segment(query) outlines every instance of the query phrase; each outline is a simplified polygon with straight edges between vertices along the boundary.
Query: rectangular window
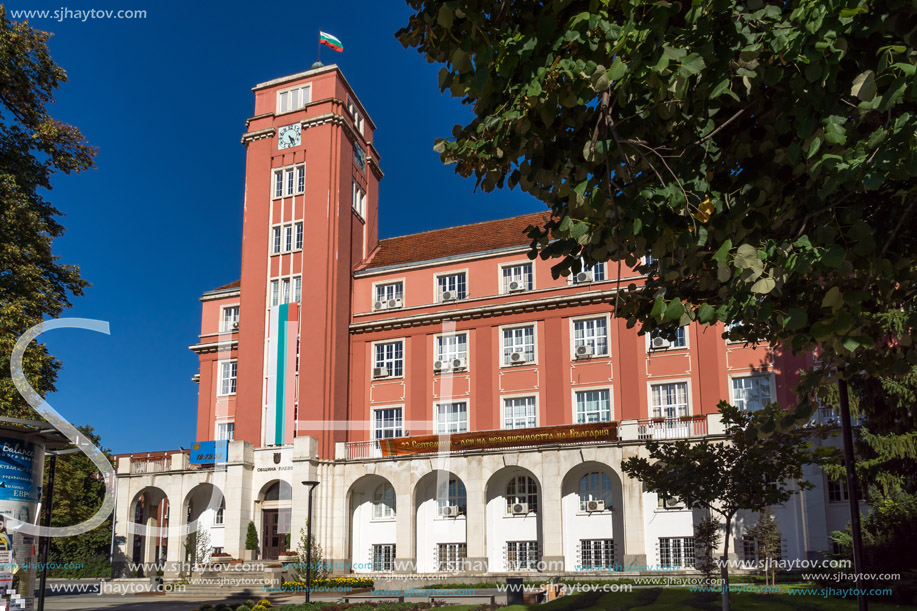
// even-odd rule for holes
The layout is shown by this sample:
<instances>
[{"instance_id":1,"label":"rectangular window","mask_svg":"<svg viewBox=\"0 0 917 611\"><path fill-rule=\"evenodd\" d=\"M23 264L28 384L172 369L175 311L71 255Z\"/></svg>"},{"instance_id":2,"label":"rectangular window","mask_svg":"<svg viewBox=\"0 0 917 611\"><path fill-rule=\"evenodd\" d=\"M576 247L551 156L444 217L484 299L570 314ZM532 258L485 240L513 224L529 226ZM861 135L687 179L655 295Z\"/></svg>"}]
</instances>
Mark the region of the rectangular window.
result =
<instances>
[{"instance_id":1,"label":"rectangular window","mask_svg":"<svg viewBox=\"0 0 917 611\"><path fill-rule=\"evenodd\" d=\"M574 339L574 355L577 347L587 345L592 347L594 355L608 355L608 340L607 319L604 317L597 318L573 321Z\"/></svg>"},{"instance_id":2,"label":"rectangular window","mask_svg":"<svg viewBox=\"0 0 917 611\"><path fill-rule=\"evenodd\" d=\"M284 91L278 92L278 97L277 110L278 114L293 111L301 108L311 101L311 87L308 85Z\"/></svg>"},{"instance_id":3,"label":"rectangular window","mask_svg":"<svg viewBox=\"0 0 917 611\"><path fill-rule=\"evenodd\" d=\"M286 187L285 194L289 196L294 194L294 172L292 168L285 170L286 182Z\"/></svg>"},{"instance_id":4,"label":"rectangular window","mask_svg":"<svg viewBox=\"0 0 917 611\"><path fill-rule=\"evenodd\" d=\"M827 482L828 498L829 502L834 503L847 502L849 499L848 489L845 481L841 479L832 479L828 478Z\"/></svg>"},{"instance_id":5,"label":"rectangular window","mask_svg":"<svg viewBox=\"0 0 917 611\"><path fill-rule=\"evenodd\" d=\"M223 307L222 316L222 323L221 332L232 332L238 330L238 326L240 310L240 306Z\"/></svg>"},{"instance_id":6,"label":"rectangular window","mask_svg":"<svg viewBox=\"0 0 917 611\"><path fill-rule=\"evenodd\" d=\"M464 563L467 557L467 548L465 543L439 543L437 547L437 571L444 571L455 572L463 570Z\"/></svg>"},{"instance_id":7,"label":"rectangular window","mask_svg":"<svg viewBox=\"0 0 917 611\"><path fill-rule=\"evenodd\" d=\"M683 538L659 538L659 545L660 565L664 567L694 568L694 541L693 537L685 537Z\"/></svg>"},{"instance_id":8,"label":"rectangular window","mask_svg":"<svg viewBox=\"0 0 917 611\"><path fill-rule=\"evenodd\" d=\"M576 392L576 421L578 424L611 421L610 394L608 390L594 390L586 391Z\"/></svg>"},{"instance_id":9,"label":"rectangular window","mask_svg":"<svg viewBox=\"0 0 917 611\"><path fill-rule=\"evenodd\" d=\"M458 358L463 359L467 359L467 335L466 333L451 335L441 335L436 338L436 349L437 360L444 361L450 360Z\"/></svg>"},{"instance_id":10,"label":"rectangular window","mask_svg":"<svg viewBox=\"0 0 917 611\"><path fill-rule=\"evenodd\" d=\"M612 539L590 539L590 540L580 540L580 551L581 553L579 570L590 571L604 571L613 570L615 563L614 543Z\"/></svg>"},{"instance_id":11,"label":"rectangular window","mask_svg":"<svg viewBox=\"0 0 917 611\"><path fill-rule=\"evenodd\" d=\"M361 171L365 172L366 154L363 148L354 142L354 161Z\"/></svg>"},{"instance_id":12,"label":"rectangular window","mask_svg":"<svg viewBox=\"0 0 917 611\"><path fill-rule=\"evenodd\" d=\"M532 397L506 398L503 400L504 406L504 429L532 428L537 426L536 398Z\"/></svg>"},{"instance_id":13,"label":"rectangular window","mask_svg":"<svg viewBox=\"0 0 917 611\"><path fill-rule=\"evenodd\" d=\"M271 307L279 305L279 281L274 279L271 283Z\"/></svg>"},{"instance_id":14,"label":"rectangular window","mask_svg":"<svg viewBox=\"0 0 917 611\"><path fill-rule=\"evenodd\" d=\"M508 541L506 549L506 560L507 570L512 571L518 571L537 570L540 559L539 550L537 541Z\"/></svg>"},{"instance_id":15,"label":"rectangular window","mask_svg":"<svg viewBox=\"0 0 917 611\"><path fill-rule=\"evenodd\" d=\"M387 408L374 410L374 439L386 439L399 437L403 437L403 425L402 408Z\"/></svg>"},{"instance_id":16,"label":"rectangular window","mask_svg":"<svg viewBox=\"0 0 917 611\"><path fill-rule=\"evenodd\" d=\"M593 266L591 266L583 262L582 265L582 272L588 274L591 280L588 279L584 282L594 281L592 282L603 281L606 279L605 268L605 263L598 263ZM572 274L572 279L574 284L580 283L576 274Z\"/></svg>"},{"instance_id":17,"label":"rectangular window","mask_svg":"<svg viewBox=\"0 0 917 611\"><path fill-rule=\"evenodd\" d=\"M460 299L465 299L467 292L466 273L459 273L443 275L437 277L437 297L440 302L447 300Z\"/></svg>"},{"instance_id":18,"label":"rectangular window","mask_svg":"<svg viewBox=\"0 0 917 611\"><path fill-rule=\"evenodd\" d=\"M234 441L234 422L229 422L227 423L219 423L217 426L217 440L222 441Z\"/></svg>"},{"instance_id":19,"label":"rectangular window","mask_svg":"<svg viewBox=\"0 0 917 611\"><path fill-rule=\"evenodd\" d=\"M375 344L375 367L380 368L385 367L388 371L390 376L402 376L404 359L403 350L404 345L403 341L399 340L394 342Z\"/></svg>"},{"instance_id":20,"label":"rectangular window","mask_svg":"<svg viewBox=\"0 0 917 611\"><path fill-rule=\"evenodd\" d=\"M283 174L282 170L278 170L274 172L275 181L274 194L274 198L280 198L283 194Z\"/></svg>"},{"instance_id":21,"label":"rectangular window","mask_svg":"<svg viewBox=\"0 0 917 611\"><path fill-rule=\"evenodd\" d=\"M373 547L373 572L389 572L394 570L395 544L375 544Z\"/></svg>"},{"instance_id":22,"label":"rectangular window","mask_svg":"<svg viewBox=\"0 0 917 611\"><path fill-rule=\"evenodd\" d=\"M689 415L688 403L687 386L687 382L680 382L676 383L651 385L652 416L655 418L664 418L672 420Z\"/></svg>"},{"instance_id":23,"label":"rectangular window","mask_svg":"<svg viewBox=\"0 0 917 611\"><path fill-rule=\"evenodd\" d=\"M305 188L305 169L304 165L296 166L297 188L297 193L303 193Z\"/></svg>"},{"instance_id":24,"label":"rectangular window","mask_svg":"<svg viewBox=\"0 0 917 611\"><path fill-rule=\"evenodd\" d=\"M522 264L505 266L502 269L502 292L507 293L517 291L533 289L533 266L531 262Z\"/></svg>"},{"instance_id":25,"label":"rectangular window","mask_svg":"<svg viewBox=\"0 0 917 611\"><path fill-rule=\"evenodd\" d=\"M509 365L519 362L533 362L535 359L534 324L530 326L503 329L503 365ZM514 353L520 353L524 356L522 361L512 359Z\"/></svg>"},{"instance_id":26,"label":"rectangular window","mask_svg":"<svg viewBox=\"0 0 917 611\"><path fill-rule=\"evenodd\" d=\"M290 302L290 279L283 279L281 282L281 303L286 304Z\"/></svg>"},{"instance_id":27,"label":"rectangular window","mask_svg":"<svg viewBox=\"0 0 917 611\"><path fill-rule=\"evenodd\" d=\"M653 331L650 338L650 349L684 348L687 347L685 327L679 327L676 331L674 338L668 338L664 336L657 330ZM654 341L658 338L663 339L668 343L659 345Z\"/></svg>"},{"instance_id":28,"label":"rectangular window","mask_svg":"<svg viewBox=\"0 0 917 611\"><path fill-rule=\"evenodd\" d=\"M233 361L225 361L220 364L220 395L226 396L236 394L237 370L237 363L234 359Z\"/></svg>"},{"instance_id":29,"label":"rectangular window","mask_svg":"<svg viewBox=\"0 0 917 611\"><path fill-rule=\"evenodd\" d=\"M732 377L733 404L741 410L752 411L760 410L771 402L771 387L769 375L758 375L754 376Z\"/></svg>"},{"instance_id":30,"label":"rectangular window","mask_svg":"<svg viewBox=\"0 0 917 611\"><path fill-rule=\"evenodd\" d=\"M285 234L284 247L285 251L291 251L293 248L293 225L286 225L284 228L284 236Z\"/></svg>"},{"instance_id":31,"label":"rectangular window","mask_svg":"<svg viewBox=\"0 0 917 611\"><path fill-rule=\"evenodd\" d=\"M301 302L301 293L302 281L301 277L298 276L293 278L293 302L297 303Z\"/></svg>"},{"instance_id":32,"label":"rectangular window","mask_svg":"<svg viewBox=\"0 0 917 611\"><path fill-rule=\"evenodd\" d=\"M303 248L303 239L304 231L303 222L296 222L295 225L295 249L299 250Z\"/></svg>"},{"instance_id":33,"label":"rectangular window","mask_svg":"<svg viewBox=\"0 0 917 611\"><path fill-rule=\"evenodd\" d=\"M278 254L282 252L282 227L278 226L273 228L272 254Z\"/></svg>"},{"instance_id":34,"label":"rectangular window","mask_svg":"<svg viewBox=\"0 0 917 611\"><path fill-rule=\"evenodd\" d=\"M375 290L375 301L386 302L393 299L403 299L403 282L395 282L393 283L389 283L376 285Z\"/></svg>"},{"instance_id":35,"label":"rectangular window","mask_svg":"<svg viewBox=\"0 0 917 611\"><path fill-rule=\"evenodd\" d=\"M437 434L443 434L462 433L468 431L468 411L466 402L454 402L452 403L441 403L436 406L437 412L436 416Z\"/></svg>"},{"instance_id":36,"label":"rectangular window","mask_svg":"<svg viewBox=\"0 0 917 611\"><path fill-rule=\"evenodd\" d=\"M353 183L352 200L352 207L364 220L366 215L365 204L365 198L366 200L365 192L359 184L354 179Z\"/></svg>"}]
</instances>

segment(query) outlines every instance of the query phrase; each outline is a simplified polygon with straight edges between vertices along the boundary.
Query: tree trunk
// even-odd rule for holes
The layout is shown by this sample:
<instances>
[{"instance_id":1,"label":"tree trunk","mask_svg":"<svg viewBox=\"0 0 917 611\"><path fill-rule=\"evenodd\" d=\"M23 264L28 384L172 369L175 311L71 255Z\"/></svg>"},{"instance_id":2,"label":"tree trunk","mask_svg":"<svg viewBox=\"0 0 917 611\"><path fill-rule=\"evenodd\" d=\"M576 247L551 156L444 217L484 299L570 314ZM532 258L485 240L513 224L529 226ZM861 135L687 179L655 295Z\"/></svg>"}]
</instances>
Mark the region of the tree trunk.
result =
<instances>
[{"instance_id":1,"label":"tree trunk","mask_svg":"<svg viewBox=\"0 0 917 611\"><path fill-rule=\"evenodd\" d=\"M722 611L730 611L729 584L728 567L729 541L731 526L731 521L732 515L726 517L724 539L724 545L721 566L722 596Z\"/></svg>"}]
</instances>

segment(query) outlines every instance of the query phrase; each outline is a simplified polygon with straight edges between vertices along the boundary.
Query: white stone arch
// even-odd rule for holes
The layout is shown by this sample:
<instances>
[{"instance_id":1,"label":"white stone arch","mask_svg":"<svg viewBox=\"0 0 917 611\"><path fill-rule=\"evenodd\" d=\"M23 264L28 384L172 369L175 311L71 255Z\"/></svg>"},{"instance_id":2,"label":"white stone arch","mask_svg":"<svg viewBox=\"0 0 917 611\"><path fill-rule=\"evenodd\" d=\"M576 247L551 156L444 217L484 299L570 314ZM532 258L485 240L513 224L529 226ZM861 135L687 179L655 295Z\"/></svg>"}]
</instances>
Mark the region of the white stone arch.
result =
<instances>
[{"instance_id":1,"label":"white stone arch","mask_svg":"<svg viewBox=\"0 0 917 611\"><path fill-rule=\"evenodd\" d=\"M158 486L147 485L133 495L129 508L128 518L133 523L155 529L153 537L142 534L132 534L128 542L128 557L132 562L147 563L164 563L168 558L168 551L169 539L166 528L170 525L171 511L168 493Z\"/></svg>"},{"instance_id":2,"label":"white stone arch","mask_svg":"<svg viewBox=\"0 0 917 611\"><path fill-rule=\"evenodd\" d=\"M255 504L256 527L259 533L259 548L262 559L274 559L285 550L280 548L296 547L297 543L295 539L292 527L292 498L293 490L290 483L282 479L273 479L263 484L256 497ZM274 516L276 516L276 533L274 526Z\"/></svg>"},{"instance_id":3,"label":"white stone arch","mask_svg":"<svg viewBox=\"0 0 917 611\"><path fill-rule=\"evenodd\" d=\"M520 571L535 570L519 566L522 557L532 561L532 541L537 548L535 555L538 559L542 558L544 539L543 534L542 515L545 510L543 503L543 491L541 482L532 471L520 466L508 466L496 471L489 479L486 486L486 508L485 512L486 536L486 551L489 572ZM512 492L516 493L516 500L528 503L528 511L524 513L511 513L511 506L519 503L508 503L507 495L512 483ZM524 483L526 488L521 495L518 485ZM523 556L519 551L523 545L526 551ZM534 483L534 492L528 487Z\"/></svg>"},{"instance_id":4,"label":"white stone arch","mask_svg":"<svg viewBox=\"0 0 917 611\"><path fill-rule=\"evenodd\" d=\"M373 573L374 552L377 546L396 546L396 527L397 515L400 510L406 511L409 509L399 507L397 502L398 492L388 478L375 474L368 474L360 477L351 484L346 494L348 511L349 533L349 553L352 570L356 573ZM376 498L379 493L384 498ZM387 495L388 490L392 496Z\"/></svg>"},{"instance_id":5,"label":"white stone arch","mask_svg":"<svg viewBox=\"0 0 917 611\"><path fill-rule=\"evenodd\" d=\"M437 469L420 477L414 487L414 509L416 518L415 549L416 573L429 573L442 571L457 572L461 567L461 563L455 561L467 557L467 537L468 493L466 484L458 475L451 471ZM440 558L440 544L444 545L444 557ZM440 560L449 561L448 565L440 566Z\"/></svg>"},{"instance_id":6,"label":"white stone arch","mask_svg":"<svg viewBox=\"0 0 917 611\"><path fill-rule=\"evenodd\" d=\"M564 562L568 570L588 571L591 566L602 572L612 570L616 564L621 564L624 547L624 523L626 507L623 501L623 482L620 474L608 464L597 461L585 461L567 470L563 477L561 488L561 502ZM590 511L588 500L604 502L606 509Z\"/></svg>"},{"instance_id":7,"label":"white stone arch","mask_svg":"<svg viewBox=\"0 0 917 611\"><path fill-rule=\"evenodd\" d=\"M197 523L197 533L207 533L199 536L206 536L211 550L216 549L225 549L225 506L226 500L219 487L209 482L200 482L193 486L187 493L182 504L180 517L183 525L191 525ZM182 561L189 561L188 541L187 536L182 538ZM208 556L197 560L209 560Z\"/></svg>"}]
</instances>

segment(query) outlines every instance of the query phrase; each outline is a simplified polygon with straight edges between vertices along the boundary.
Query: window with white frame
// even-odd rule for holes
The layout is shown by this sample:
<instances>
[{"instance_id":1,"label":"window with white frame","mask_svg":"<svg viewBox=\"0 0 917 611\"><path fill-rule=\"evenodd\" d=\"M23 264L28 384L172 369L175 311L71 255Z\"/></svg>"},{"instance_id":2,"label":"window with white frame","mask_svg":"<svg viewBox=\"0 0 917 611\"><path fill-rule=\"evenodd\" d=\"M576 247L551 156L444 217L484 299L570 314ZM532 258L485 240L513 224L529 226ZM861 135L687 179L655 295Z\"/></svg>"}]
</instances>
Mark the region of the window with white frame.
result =
<instances>
[{"instance_id":1,"label":"window with white frame","mask_svg":"<svg viewBox=\"0 0 917 611\"><path fill-rule=\"evenodd\" d=\"M217 423L217 432L216 439L219 441L234 441L234 422L225 422L223 423Z\"/></svg>"},{"instance_id":2,"label":"window with white frame","mask_svg":"<svg viewBox=\"0 0 917 611\"><path fill-rule=\"evenodd\" d=\"M295 277L276 280L271 280L270 298L271 296L271 307L289 303L301 302L301 276Z\"/></svg>"},{"instance_id":3,"label":"window with white frame","mask_svg":"<svg viewBox=\"0 0 917 611\"><path fill-rule=\"evenodd\" d=\"M580 424L598 422L606 422L611 420L610 392L606 389L599 390L579 391L575 393L576 413L576 423Z\"/></svg>"},{"instance_id":4,"label":"window with white frame","mask_svg":"<svg viewBox=\"0 0 917 611\"><path fill-rule=\"evenodd\" d=\"M509 541L506 545L506 558L507 570L512 571L537 570L540 559L538 541Z\"/></svg>"},{"instance_id":5,"label":"window with white frame","mask_svg":"<svg viewBox=\"0 0 917 611\"><path fill-rule=\"evenodd\" d=\"M659 547L660 565L664 567L670 567L693 568L695 563L694 552L694 537L685 537L679 538L659 538Z\"/></svg>"},{"instance_id":6,"label":"window with white frame","mask_svg":"<svg viewBox=\"0 0 917 611\"><path fill-rule=\"evenodd\" d=\"M846 483L843 479L833 479L828 476L827 481L828 502L834 503L847 502L849 499L848 489Z\"/></svg>"},{"instance_id":7,"label":"window with white frame","mask_svg":"<svg viewBox=\"0 0 917 611\"><path fill-rule=\"evenodd\" d=\"M520 327L505 328L502 333L503 339L503 365L510 365L517 362L533 362L535 357L534 324ZM512 355L515 353L520 353L524 356L522 361L514 361Z\"/></svg>"},{"instance_id":8,"label":"window with white frame","mask_svg":"<svg viewBox=\"0 0 917 611\"><path fill-rule=\"evenodd\" d=\"M504 429L532 428L537 426L536 398L533 396L528 397L520 397L506 398L503 400L504 408Z\"/></svg>"},{"instance_id":9,"label":"window with white frame","mask_svg":"<svg viewBox=\"0 0 917 611\"><path fill-rule=\"evenodd\" d=\"M772 401L771 392L771 381L769 375L754 375L750 376L737 376L732 378L733 403L737 408L747 411L754 411L762 409Z\"/></svg>"},{"instance_id":10,"label":"window with white frame","mask_svg":"<svg viewBox=\"0 0 917 611\"><path fill-rule=\"evenodd\" d=\"M502 292L507 293L518 290L533 290L533 263L523 263L521 264L507 265L502 267Z\"/></svg>"},{"instance_id":11,"label":"window with white frame","mask_svg":"<svg viewBox=\"0 0 917 611\"><path fill-rule=\"evenodd\" d=\"M397 408L386 408L374 410L374 439L385 439L403 437L403 423L402 408Z\"/></svg>"},{"instance_id":12,"label":"window with white frame","mask_svg":"<svg viewBox=\"0 0 917 611\"><path fill-rule=\"evenodd\" d=\"M353 123L356 130L363 136L364 121L363 117L357 109L356 105L352 99L348 99L347 108L353 119Z\"/></svg>"},{"instance_id":13,"label":"window with white frame","mask_svg":"<svg viewBox=\"0 0 917 611\"><path fill-rule=\"evenodd\" d=\"M462 433L468 431L468 415L467 402L461 401L462 402L438 403L436 406L436 434L442 434Z\"/></svg>"},{"instance_id":14,"label":"window with white frame","mask_svg":"<svg viewBox=\"0 0 917 611\"><path fill-rule=\"evenodd\" d=\"M689 415L687 384L686 382L676 382L678 383L655 384L651 386L651 395L652 417L657 418L675 419Z\"/></svg>"},{"instance_id":15,"label":"window with white frame","mask_svg":"<svg viewBox=\"0 0 917 611\"><path fill-rule=\"evenodd\" d=\"M306 85L278 92L277 97L277 113L279 114L288 112L302 108L311 101L311 85Z\"/></svg>"},{"instance_id":16,"label":"window with white frame","mask_svg":"<svg viewBox=\"0 0 917 611\"><path fill-rule=\"evenodd\" d=\"M389 572L394 570L395 544L375 544L373 547L373 572Z\"/></svg>"},{"instance_id":17,"label":"window with white frame","mask_svg":"<svg viewBox=\"0 0 917 611\"><path fill-rule=\"evenodd\" d=\"M582 272L590 275L592 281L596 282L599 281L604 281L606 278L605 267L605 263L597 263L594 265L589 265L583 261L581 271ZM573 284L578 284L577 274L572 274L572 280Z\"/></svg>"},{"instance_id":18,"label":"window with white frame","mask_svg":"<svg viewBox=\"0 0 917 611\"><path fill-rule=\"evenodd\" d=\"M576 348L583 346L591 346L593 350L593 355L608 355L608 326L606 317L596 317L596 318L573 320L573 352L576 353Z\"/></svg>"},{"instance_id":19,"label":"window with white frame","mask_svg":"<svg viewBox=\"0 0 917 611\"><path fill-rule=\"evenodd\" d=\"M215 513L214 525L224 525L225 505L225 499L221 499L220 505Z\"/></svg>"},{"instance_id":20,"label":"window with white frame","mask_svg":"<svg viewBox=\"0 0 917 611\"><path fill-rule=\"evenodd\" d=\"M441 518L444 514L444 508L449 507L456 507L459 514L465 514L467 507L467 494L465 486L462 481L456 478L451 478L447 481L443 481L439 486L437 490L437 515Z\"/></svg>"},{"instance_id":21,"label":"window with white frame","mask_svg":"<svg viewBox=\"0 0 917 611\"><path fill-rule=\"evenodd\" d=\"M525 475L520 475L511 478L507 484L506 491L507 513L514 514L513 506L519 504L526 504L528 513L538 512L538 490L537 485L534 479Z\"/></svg>"},{"instance_id":22,"label":"window with white frame","mask_svg":"<svg viewBox=\"0 0 917 611\"><path fill-rule=\"evenodd\" d=\"M458 358L466 360L468 351L467 342L467 333L458 333L460 334L441 335L436 337L436 360L447 361Z\"/></svg>"},{"instance_id":23,"label":"window with white frame","mask_svg":"<svg viewBox=\"0 0 917 611\"><path fill-rule=\"evenodd\" d=\"M375 285L375 301L388 301L394 299L403 299L403 281L380 284Z\"/></svg>"},{"instance_id":24,"label":"window with white frame","mask_svg":"<svg viewBox=\"0 0 917 611\"><path fill-rule=\"evenodd\" d=\"M615 556L614 543L612 539L584 539L580 541L580 570L588 571L609 570L615 565Z\"/></svg>"},{"instance_id":25,"label":"window with white frame","mask_svg":"<svg viewBox=\"0 0 917 611\"><path fill-rule=\"evenodd\" d=\"M661 349L654 347L653 339L661 338L668 342L668 344L661 347L662 349L677 348L683 348L687 347L687 339L685 327L679 327L676 331L673 339L662 334L661 330L655 330L650 333L650 349Z\"/></svg>"},{"instance_id":26,"label":"window with white frame","mask_svg":"<svg viewBox=\"0 0 917 611\"><path fill-rule=\"evenodd\" d=\"M441 275L437 277L437 300L441 302L447 298L452 299L465 299L467 295L467 284L465 271L458 273Z\"/></svg>"},{"instance_id":27,"label":"window with white frame","mask_svg":"<svg viewBox=\"0 0 917 611\"><path fill-rule=\"evenodd\" d=\"M222 308L221 332L232 332L238 330L240 307L238 306L230 306Z\"/></svg>"},{"instance_id":28,"label":"window with white frame","mask_svg":"<svg viewBox=\"0 0 917 611\"><path fill-rule=\"evenodd\" d=\"M446 571L453 572L462 570L467 558L467 547L465 543L439 543L437 546L437 570L441 572Z\"/></svg>"},{"instance_id":29,"label":"window with white frame","mask_svg":"<svg viewBox=\"0 0 917 611\"><path fill-rule=\"evenodd\" d=\"M404 344L403 339L391 342L379 343L375 344L375 368L387 368L389 377L399 377L403 375L404 352Z\"/></svg>"},{"instance_id":30,"label":"window with white frame","mask_svg":"<svg viewBox=\"0 0 917 611\"><path fill-rule=\"evenodd\" d=\"M361 218L366 218L366 210L365 206L366 200L366 193L356 180L353 181L352 200L352 206L353 208Z\"/></svg>"},{"instance_id":31,"label":"window with white frame","mask_svg":"<svg viewBox=\"0 0 917 611\"><path fill-rule=\"evenodd\" d=\"M272 237L271 254L279 254L302 249L303 245L303 221L274 226L272 230Z\"/></svg>"},{"instance_id":32,"label":"window with white frame","mask_svg":"<svg viewBox=\"0 0 917 611\"><path fill-rule=\"evenodd\" d=\"M588 507L588 502L599 500L604 501L606 508L610 509L612 505L612 482L610 477L604 472L591 472L582 477L579 483L578 490L580 511L586 511Z\"/></svg>"},{"instance_id":33,"label":"window with white frame","mask_svg":"<svg viewBox=\"0 0 917 611\"><path fill-rule=\"evenodd\" d=\"M229 361L224 361L220 363L220 395L226 396L236 394L237 368L237 361L233 360Z\"/></svg>"},{"instance_id":34,"label":"window with white frame","mask_svg":"<svg viewBox=\"0 0 917 611\"><path fill-rule=\"evenodd\" d=\"M305 183L305 166L302 164L294 166L291 166L274 170L274 179L273 198L278 198L300 194L304 193Z\"/></svg>"},{"instance_id":35,"label":"window with white frame","mask_svg":"<svg viewBox=\"0 0 917 611\"><path fill-rule=\"evenodd\" d=\"M384 482L378 486L374 492L373 501L373 519L390 519L395 517L395 492L393 487L389 482Z\"/></svg>"}]
</instances>

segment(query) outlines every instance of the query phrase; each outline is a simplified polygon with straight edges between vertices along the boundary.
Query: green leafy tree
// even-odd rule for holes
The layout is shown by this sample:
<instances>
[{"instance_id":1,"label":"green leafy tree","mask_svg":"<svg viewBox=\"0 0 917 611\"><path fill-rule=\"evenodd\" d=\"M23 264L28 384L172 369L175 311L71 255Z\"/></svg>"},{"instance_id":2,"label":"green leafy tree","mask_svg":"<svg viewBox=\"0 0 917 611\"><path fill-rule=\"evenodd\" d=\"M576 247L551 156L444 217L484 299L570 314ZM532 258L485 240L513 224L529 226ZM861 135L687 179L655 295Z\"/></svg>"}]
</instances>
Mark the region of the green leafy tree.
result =
<instances>
[{"instance_id":1,"label":"green leafy tree","mask_svg":"<svg viewBox=\"0 0 917 611\"><path fill-rule=\"evenodd\" d=\"M48 201L46 194L51 188L51 177L58 172L68 174L92 167L95 152L86 142L78 129L54 119L47 111L54 91L66 78L66 74L50 57L47 42L50 34L32 28L26 23L8 21L5 8L0 4L0 405L0 416L34 418L36 414L18 393L10 376L10 356L16 341L23 332L48 317L56 316L70 306L70 297L80 295L87 283L82 280L76 266L62 264L52 252L52 241L63 234L64 228L58 221L59 211ZM31 385L42 395L52 392L60 365L41 344L33 344L24 355L24 371Z\"/></svg>"},{"instance_id":2,"label":"green leafy tree","mask_svg":"<svg viewBox=\"0 0 917 611\"><path fill-rule=\"evenodd\" d=\"M721 526L718 520L712 516L708 515L694 524L694 536L695 568L703 573L708 583L711 583L716 571L715 552L720 543L720 532Z\"/></svg>"},{"instance_id":3,"label":"green leafy tree","mask_svg":"<svg viewBox=\"0 0 917 611\"><path fill-rule=\"evenodd\" d=\"M803 466L821 459L825 449L811 447L812 429L794 428L787 431L775 431L767 437L759 437L748 433L779 415L781 408L775 404L754 412L742 411L724 402L718 405L726 431L726 438L720 441L700 440L681 440L674 442L646 442L649 457L631 457L622 462L622 469L629 476L640 480L646 490L668 497L676 497L692 508L704 509L721 517L725 527L720 567L722 583L722 603L724 611L729 609L728 561L732 520L740 510L760 511L768 507L785 503L795 491L809 489L813 485L803 479Z\"/></svg>"},{"instance_id":4,"label":"green leafy tree","mask_svg":"<svg viewBox=\"0 0 917 611\"><path fill-rule=\"evenodd\" d=\"M300 569L297 571L301 581L306 581L307 573L311 573L311 581L322 579L327 576L329 571L323 560L323 550L314 533L313 534L310 542L308 535L308 519L305 526L300 529L300 536L297 549ZM311 546L311 558L309 558L308 551ZM308 563L311 559L311 565Z\"/></svg>"},{"instance_id":5,"label":"green leafy tree","mask_svg":"<svg viewBox=\"0 0 917 611\"><path fill-rule=\"evenodd\" d=\"M407 0L414 13L396 37L441 67L438 85L470 106L474 117L433 147L461 176L474 177L483 191L517 186L551 208L543 224L530 228L534 256L557 259L555 275L580 270L580 255L588 262L611 260L647 274L643 290L634 283L617 293L615 314L644 329L672 333L678 324L740 322L732 338L771 342L800 354L821 345L824 369L902 376L917 357L912 335L917 325L917 232L912 231L917 170L917 35L917 5L906 0L794 0L782 2L724 0L687 2L560 0L535 4L519 0ZM794 414L777 420L781 429L808 421L815 405L803 400Z\"/></svg>"},{"instance_id":6,"label":"green leafy tree","mask_svg":"<svg viewBox=\"0 0 917 611\"><path fill-rule=\"evenodd\" d=\"M255 551L259 549L259 543L257 530L253 521L249 521L246 534L245 547L246 550Z\"/></svg>"},{"instance_id":7,"label":"green leafy tree","mask_svg":"<svg viewBox=\"0 0 917 611\"><path fill-rule=\"evenodd\" d=\"M757 523L746 531L745 535L752 538L755 543L757 551L757 560L762 563L765 580L765 585L775 585L777 564L781 557L782 535L771 508L765 508L760 514Z\"/></svg>"},{"instance_id":8,"label":"green leafy tree","mask_svg":"<svg viewBox=\"0 0 917 611\"><path fill-rule=\"evenodd\" d=\"M81 523L90 518L101 506L105 492L105 486L96 467L85 454L78 452L59 456L56 464L54 498L52 513L52 526L66 526ZM83 563L83 569L56 569L54 575L70 577L109 577L111 572L109 559L112 531L112 523L110 517L92 531L68 537L55 537L50 540L49 562L63 564L75 562ZM97 447L101 447L101 437L89 426L82 426L78 429ZM48 467L46 468L44 490L47 490ZM111 458L109 450L101 449L105 455Z\"/></svg>"}]
</instances>

